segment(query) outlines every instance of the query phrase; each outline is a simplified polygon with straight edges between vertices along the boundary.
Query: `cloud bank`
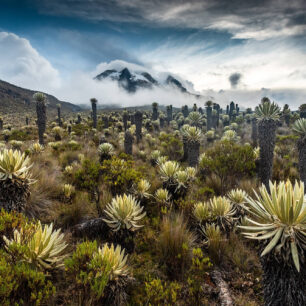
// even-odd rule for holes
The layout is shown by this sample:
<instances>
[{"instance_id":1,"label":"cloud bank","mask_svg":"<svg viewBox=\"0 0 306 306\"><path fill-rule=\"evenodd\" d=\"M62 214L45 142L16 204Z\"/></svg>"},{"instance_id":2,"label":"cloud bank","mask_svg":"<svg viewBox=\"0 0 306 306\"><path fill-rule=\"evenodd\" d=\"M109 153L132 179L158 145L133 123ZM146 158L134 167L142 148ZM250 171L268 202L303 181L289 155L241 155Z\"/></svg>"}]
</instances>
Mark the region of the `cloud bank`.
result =
<instances>
[{"instance_id":1,"label":"cloud bank","mask_svg":"<svg viewBox=\"0 0 306 306\"><path fill-rule=\"evenodd\" d=\"M59 72L42 56L32 47L29 41L12 33L0 32L0 79L2 79L17 85L37 89L51 90L52 89L60 86Z\"/></svg>"},{"instance_id":2,"label":"cloud bank","mask_svg":"<svg viewBox=\"0 0 306 306\"><path fill-rule=\"evenodd\" d=\"M276 50L279 58L272 60L276 53L266 51L267 56L265 60L252 52L254 45L246 45L244 50L240 46L240 51L249 56L244 61L234 56L237 52L236 47L227 54L223 52L209 56L203 60L203 56L197 55L192 58L188 58L188 52L192 52L192 48L181 53L181 57L171 59L171 48L156 50L150 54L146 54L143 59L147 58L147 65L134 64L118 60L100 63L93 71L71 71L70 75L64 78L52 65L49 61L38 53L31 45L29 41L14 34L0 31L0 79L10 82L19 86L52 94L62 100L78 104L88 104L91 97L96 97L100 104L114 104L124 106L133 106L149 104L155 101L165 105L171 104L176 107L187 104L191 106L195 103L202 107L205 101L209 99L217 102L224 106L232 100L245 107L255 107L263 96L269 96L281 105L288 103L293 109L305 102L306 90L303 86L305 80L306 62L303 63L301 52L292 48L292 53L281 56L281 48ZM193 93L193 83L185 80L185 75L195 75L203 79L206 84L202 89L196 87L198 93L203 96L203 101L191 96L187 96L176 90L171 90L163 88L157 88L153 90L143 89L134 94L129 94L119 87L116 82L108 81L102 82L94 81L93 77L107 69L127 67L132 70L147 71L158 79L163 79L169 72L165 72L163 61L158 61L158 55L161 51L165 54L163 58L167 61L170 73L181 81ZM250 87L240 82L241 76L236 74L238 70L243 76L243 81L247 84L252 82L258 86ZM265 83L276 85L268 89L261 89ZM215 64L219 57L223 58L223 66ZM291 79L291 87L285 86ZM229 79L231 80L232 86L228 87ZM217 83L219 86L209 86Z\"/></svg>"}]
</instances>

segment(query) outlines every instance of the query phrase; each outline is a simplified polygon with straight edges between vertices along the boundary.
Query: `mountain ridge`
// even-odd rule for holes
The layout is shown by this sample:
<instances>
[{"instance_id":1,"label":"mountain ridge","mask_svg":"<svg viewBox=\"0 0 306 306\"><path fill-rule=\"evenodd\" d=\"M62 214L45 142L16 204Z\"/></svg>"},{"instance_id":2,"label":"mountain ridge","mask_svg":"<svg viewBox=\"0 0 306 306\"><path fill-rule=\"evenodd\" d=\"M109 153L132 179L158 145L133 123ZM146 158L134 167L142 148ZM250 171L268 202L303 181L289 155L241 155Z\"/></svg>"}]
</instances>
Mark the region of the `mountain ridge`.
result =
<instances>
[{"instance_id":1,"label":"mountain ridge","mask_svg":"<svg viewBox=\"0 0 306 306\"><path fill-rule=\"evenodd\" d=\"M119 69L108 69L99 74L94 77L94 80L100 81L107 80L116 81L121 88L132 94L137 92L140 89L153 89L157 87L161 87L170 89L179 90L181 93L194 96L201 99L201 95L196 94L189 92L185 86L176 78L169 74L165 80L159 80L159 81L146 71L131 70L126 67L122 67Z\"/></svg>"},{"instance_id":2,"label":"mountain ridge","mask_svg":"<svg viewBox=\"0 0 306 306\"><path fill-rule=\"evenodd\" d=\"M2 80L0 80L0 112L3 113L26 112L31 112L35 111L35 103L33 99L33 96L37 91L21 87ZM52 112L56 112L57 104L61 104L62 110L64 112L75 112L83 110L80 106L73 104L69 102L61 101L52 95L45 93L47 100L47 109Z\"/></svg>"}]
</instances>

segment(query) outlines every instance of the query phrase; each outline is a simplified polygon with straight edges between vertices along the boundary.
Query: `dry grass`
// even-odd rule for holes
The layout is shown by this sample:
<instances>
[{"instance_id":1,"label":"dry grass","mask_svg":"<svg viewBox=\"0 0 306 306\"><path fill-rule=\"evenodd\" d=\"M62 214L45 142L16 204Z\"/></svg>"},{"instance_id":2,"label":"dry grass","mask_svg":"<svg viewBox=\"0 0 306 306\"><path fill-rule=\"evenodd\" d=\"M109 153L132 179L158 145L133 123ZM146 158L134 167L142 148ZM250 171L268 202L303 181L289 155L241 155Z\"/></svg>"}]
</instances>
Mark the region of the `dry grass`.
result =
<instances>
[{"instance_id":1,"label":"dry grass","mask_svg":"<svg viewBox=\"0 0 306 306\"><path fill-rule=\"evenodd\" d=\"M191 262L192 256L192 249L195 245L196 238L195 234L188 230L187 223L184 219L183 215L179 214L174 214L169 216L164 217L161 224L161 229L158 242L158 248L160 251L160 258L162 262L166 265L167 271L171 278L184 278L184 273L188 268Z\"/></svg>"}]
</instances>

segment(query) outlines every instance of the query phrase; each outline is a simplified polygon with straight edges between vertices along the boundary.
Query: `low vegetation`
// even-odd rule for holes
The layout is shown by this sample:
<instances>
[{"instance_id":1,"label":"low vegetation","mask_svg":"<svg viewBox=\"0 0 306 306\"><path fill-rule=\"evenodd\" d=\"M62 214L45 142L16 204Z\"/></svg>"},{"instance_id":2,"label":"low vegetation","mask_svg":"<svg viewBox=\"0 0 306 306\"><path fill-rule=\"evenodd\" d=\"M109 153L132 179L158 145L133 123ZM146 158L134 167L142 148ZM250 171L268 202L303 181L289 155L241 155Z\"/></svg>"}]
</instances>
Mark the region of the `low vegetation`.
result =
<instances>
[{"instance_id":1,"label":"low vegetation","mask_svg":"<svg viewBox=\"0 0 306 306\"><path fill-rule=\"evenodd\" d=\"M243 111L232 102L225 110L211 101L199 107L177 109L169 106L165 114L154 101L151 111L101 111L97 108L98 100L91 99L92 112L70 113L62 112L59 104L56 113L48 114L47 97L39 92L33 98L38 116L23 128L21 122L29 122L19 113L19 123L9 122L3 113L0 134L0 305L306 305L305 289L306 201L304 188L306 168L306 124L299 112L291 112L287 107L283 111L273 102L264 97L256 109Z\"/></svg>"}]
</instances>

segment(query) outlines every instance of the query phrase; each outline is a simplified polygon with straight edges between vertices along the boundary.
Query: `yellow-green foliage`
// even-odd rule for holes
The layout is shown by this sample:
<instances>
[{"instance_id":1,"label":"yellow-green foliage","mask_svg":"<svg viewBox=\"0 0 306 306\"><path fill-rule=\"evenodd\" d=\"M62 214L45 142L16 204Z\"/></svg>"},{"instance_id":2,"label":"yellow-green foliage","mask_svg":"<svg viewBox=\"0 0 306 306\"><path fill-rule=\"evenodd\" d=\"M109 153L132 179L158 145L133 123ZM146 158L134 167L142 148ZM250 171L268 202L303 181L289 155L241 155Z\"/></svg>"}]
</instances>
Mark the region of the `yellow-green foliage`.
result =
<instances>
[{"instance_id":1,"label":"yellow-green foliage","mask_svg":"<svg viewBox=\"0 0 306 306\"><path fill-rule=\"evenodd\" d=\"M182 285L177 282L166 282L159 279L155 279L150 281L145 282L145 286L146 300L145 304L148 305L175 305L180 294L182 287Z\"/></svg>"},{"instance_id":2,"label":"yellow-green foliage","mask_svg":"<svg viewBox=\"0 0 306 306\"><path fill-rule=\"evenodd\" d=\"M113 244L112 243L109 247L106 243L103 247L98 249L98 255L100 256L108 262L111 267L110 278L111 280L118 279L118 277L120 277L128 275L129 271L127 264L127 255L125 255L125 250L123 249L118 245L115 248Z\"/></svg>"},{"instance_id":3,"label":"yellow-green foliage","mask_svg":"<svg viewBox=\"0 0 306 306\"><path fill-rule=\"evenodd\" d=\"M46 304L50 298L55 294L55 288L51 281L47 279L47 277L43 272L36 270L33 266L26 262L13 260L13 258L8 254L1 250L0 251L0 304L9 306L12 305L39 305Z\"/></svg>"},{"instance_id":4,"label":"yellow-green foliage","mask_svg":"<svg viewBox=\"0 0 306 306\"><path fill-rule=\"evenodd\" d=\"M182 142L179 137L176 137L172 134L161 133L159 137L160 143L161 141L162 150L162 154L165 155L169 156L172 159L177 160L182 156L182 152L183 146Z\"/></svg>"},{"instance_id":5,"label":"yellow-green foliage","mask_svg":"<svg viewBox=\"0 0 306 306\"><path fill-rule=\"evenodd\" d=\"M4 242L3 240L3 236L5 236L9 239L13 239L13 234L15 230L21 230L21 228L28 228L26 227L32 228L35 224L29 221L23 214L12 211L13 212L8 212L3 209L2 209L0 213L0 247L2 246Z\"/></svg>"},{"instance_id":6,"label":"yellow-green foliage","mask_svg":"<svg viewBox=\"0 0 306 306\"><path fill-rule=\"evenodd\" d=\"M248 210L251 216L246 220L252 225L246 226L241 226L245 236L251 239L264 240L268 240L268 243L261 254L262 257L270 252L281 253L284 261L288 261L290 253L297 271L300 271L300 250L305 248L306 222L306 199L304 195L304 183L296 181L294 187L289 180L285 182L281 181L280 184L269 182L270 194L264 185L260 188L260 195L256 194L256 199L247 198Z\"/></svg>"},{"instance_id":7,"label":"yellow-green foliage","mask_svg":"<svg viewBox=\"0 0 306 306\"><path fill-rule=\"evenodd\" d=\"M29 171L31 167L30 161L31 160L19 151L17 150L10 150L4 149L0 154L0 180L3 180L16 178L24 180L29 180L30 178L30 173Z\"/></svg>"},{"instance_id":8,"label":"yellow-green foliage","mask_svg":"<svg viewBox=\"0 0 306 306\"><path fill-rule=\"evenodd\" d=\"M98 250L97 241L91 242L84 242L78 245L76 249L73 253L71 257L65 261L65 270L68 277L73 281L75 292L80 292L82 296L82 301L99 300L103 296L106 285L107 286L111 272L111 265L107 259L99 255Z\"/></svg>"},{"instance_id":9,"label":"yellow-green foliage","mask_svg":"<svg viewBox=\"0 0 306 306\"><path fill-rule=\"evenodd\" d=\"M65 250L67 245L64 241L64 235L60 233L60 230L53 231L53 224L42 226L40 222L32 228L23 228L14 231L14 239L9 239L4 236L3 238L5 242L7 251L13 254L19 246L23 251L19 255L26 261L40 268L46 269L57 268L62 266L64 258L66 257Z\"/></svg>"},{"instance_id":10,"label":"yellow-green foliage","mask_svg":"<svg viewBox=\"0 0 306 306\"><path fill-rule=\"evenodd\" d=\"M139 225L139 221L147 214L142 212L143 208L137 200L133 196L124 194L123 196L117 196L113 198L111 203L107 205L106 209L104 211L107 219L103 219L108 225L110 227L115 231L117 231L121 229L134 231L138 229L144 225Z\"/></svg>"},{"instance_id":11,"label":"yellow-green foliage","mask_svg":"<svg viewBox=\"0 0 306 306\"><path fill-rule=\"evenodd\" d=\"M189 297L190 303L195 305L199 303L201 294L203 294L203 284L208 271L210 270L213 265L210 261L209 257L205 256L200 248L193 248L193 254L192 263L189 271L188 272L188 278L187 280Z\"/></svg>"},{"instance_id":12,"label":"yellow-green foliage","mask_svg":"<svg viewBox=\"0 0 306 306\"><path fill-rule=\"evenodd\" d=\"M221 181L222 189L226 189L234 184L236 180L247 176L251 176L254 174L255 166L255 155L251 146L247 145L240 145L230 141L223 141L217 143L211 148L206 151L204 156L202 154L199 163L200 172L204 178L208 174L213 174L217 176Z\"/></svg>"},{"instance_id":13,"label":"yellow-green foliage","mask_svg":"<svg viewBox=\"0 0 306 306\"><path fill-rule=\"evenodd\" d=\"M209 220L211 216L211 211L209 203L205 202L199 202L195 204L193 211L193 215L198 222L204 222Z\"/></svg>"},{"instance_id":14,"label":"yellow-green foliage","mask_svg":"<svg viewBox=\"0 0 306 306\"><path fill-rule=\"evenodd\" d=\"M210 257L210 258L214 259L214 261L218 262L222 256L223 255L224 245L224 240L225 240L221 232L219 227L214 224L208 224L210 225L206 225L206 228L202 227L202 231L204 235L205 239L204 240L205 244L207 247Z\"/></svg>"},{"instance_id":15,"label":"yellow-green foliage","mask_svg":"<svg viewBox=\"0 0 306 306\"><path fill-rule=\"evenodd\" d=\"M85 189L83 190L91 191L98 187L99 182L100 172L100 165L98 162L87 159L84 159L82 163L82 167L76 171L74 181L75 185L80 189Z\"/></svg>"},{"instance_id":16,"label":"yellow-green foliage","mask_svg":"<svg viewBox=\"0 0 306 306\"><path fill-rule=\"evenodd\" d=\"M134 168L134 161L121 159L115 156L114 156L109 160L104 160L101 168L103 181L111 188L113 194L122 193L126 192L130 188L139 181L142 177L142 173Z\"/></svg>"}]
</instances>

